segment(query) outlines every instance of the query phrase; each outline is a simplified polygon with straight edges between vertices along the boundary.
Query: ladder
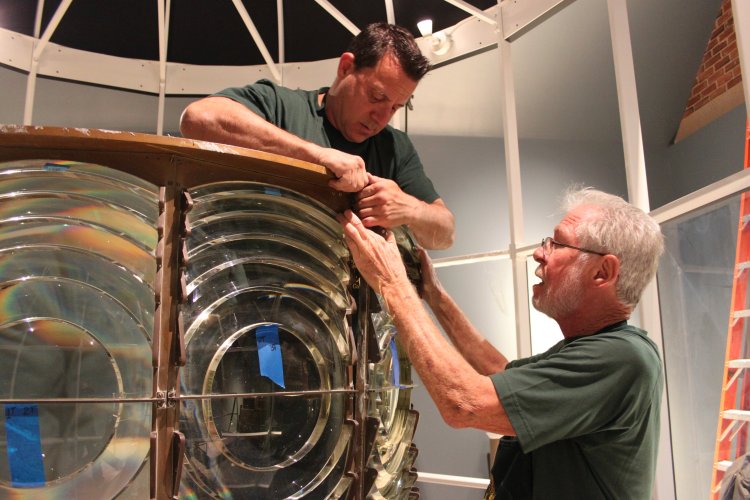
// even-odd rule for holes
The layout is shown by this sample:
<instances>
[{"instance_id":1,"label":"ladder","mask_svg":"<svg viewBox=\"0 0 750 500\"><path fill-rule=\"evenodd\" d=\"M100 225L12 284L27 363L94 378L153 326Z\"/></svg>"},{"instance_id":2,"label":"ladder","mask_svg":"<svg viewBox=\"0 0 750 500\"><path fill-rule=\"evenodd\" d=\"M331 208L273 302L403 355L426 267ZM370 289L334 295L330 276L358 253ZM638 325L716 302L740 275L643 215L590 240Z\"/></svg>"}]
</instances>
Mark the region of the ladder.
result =
<instances>
[{"instance_id":1,"label":"ladder","mask_svg":"<svg viewBox=\"0 0 750 500\"><path fill-rule=\"evenodd\" d=\"M715 500L719 495L722 479L726 470L735 460L748 452L748 421L750 421L750 358L750 345L747 341L746 331L750 325L750 308L748 290L750 279L750 192L746 192L741 195L739 224L731 304L719 417L711 487L711 498ZM744 168L750 170L750 120L746 124Z\"/></svg>"}]
</instances>

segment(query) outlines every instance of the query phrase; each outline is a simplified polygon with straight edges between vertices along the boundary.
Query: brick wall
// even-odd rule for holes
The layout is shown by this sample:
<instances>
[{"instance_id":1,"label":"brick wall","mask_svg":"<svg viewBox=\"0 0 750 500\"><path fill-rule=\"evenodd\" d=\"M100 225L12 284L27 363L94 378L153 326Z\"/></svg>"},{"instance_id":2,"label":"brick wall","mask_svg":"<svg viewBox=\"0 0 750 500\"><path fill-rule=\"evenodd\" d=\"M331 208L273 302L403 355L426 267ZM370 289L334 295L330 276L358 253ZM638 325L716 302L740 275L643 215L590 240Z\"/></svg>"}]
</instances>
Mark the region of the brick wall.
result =
<instances>
[{"instance_id":1,"label":"brick wall","mask_svg":"<svg viewBox=\"0 0 750 500\"><path fill-rule=\"evenodd\" d=\"M683 119L700 109L735 86L741 83L739 58L730 0L723 0L720 12L716 19L712 33L684 112Z\"/></svg>"}]
</instances>

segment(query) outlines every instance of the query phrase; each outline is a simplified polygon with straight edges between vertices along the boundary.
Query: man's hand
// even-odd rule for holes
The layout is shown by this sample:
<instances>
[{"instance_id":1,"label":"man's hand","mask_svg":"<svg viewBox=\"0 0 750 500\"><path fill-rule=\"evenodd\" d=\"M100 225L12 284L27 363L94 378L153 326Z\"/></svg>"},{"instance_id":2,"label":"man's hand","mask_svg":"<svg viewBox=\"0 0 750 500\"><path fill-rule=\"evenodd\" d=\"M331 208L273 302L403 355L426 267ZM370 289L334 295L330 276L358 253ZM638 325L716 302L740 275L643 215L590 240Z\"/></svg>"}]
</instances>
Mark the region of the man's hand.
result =
<instances>
[{"instance_id":1,"label":"man's hand","mask_svg":"<svg viewBox=\"0 0 750 500\"><path fill-rule=\"evenodd\" d=\"M365 227L377 227L390 228L406 224L416 237L418 243L422 246L429 249L442 249L450 247L453 242L454 234L454 221L453 216L440 198L431 203L427 203L406 193L393 181L368 174L369 184L357 194L357 214Z\"/></svg>"},{"instance_id":2,"label":"man's hand","mask_svg":"<svg viewBox=\"0 0 750 500\"><path fill-rule=\"evenodd\" d=\"M394 285L400 286L405 285L411 286L406 273L394 235L391 231L387 231L385 238L366 228L358 217L352 211L348 210L343 214L339 214L338 219L343 227L346 241L351 251L356 267L370 286L380 294L383 287Z\"/></svg>"},{"instance_id":3,"label":"man's hand","mask_svg":"<svg viewBox=\"0 0 750 500\"><path fill-rule=\"evenodd\" d=\"M423 202L403 192L399 186L392 180L387 179L368 174L370 183L357 194L357 213L365 227L373 227L377 226L390 228L412 222L417 214Z\"/></svg>"},{"instance_id":4,"label":"man's hand","mask_svg":"<svg viewBox=\"0 0 750 500\"><path fill-rule=\"evenodd\" d=\"M431 307L439 302L441 294L445 293L444 289L438 278L437 274L430 258L426 251L420 247L416 247L420 261L422 281L421 289L419 291L421 296Z\"/></svg>"},{"instance_id":5,"label":"man's hand","mask_svg":"<svg viewBox=\"0 0 750 500\"><path fill-rule=\"evenodd\" d=\"M357 192L367 185L368 179L364 161L361 157L345 153L332 148L322 148L317 162L331 170L336 177L336 179L329 181L329 186L339 191L352 192Z\"/></svg>"}]
</instances>

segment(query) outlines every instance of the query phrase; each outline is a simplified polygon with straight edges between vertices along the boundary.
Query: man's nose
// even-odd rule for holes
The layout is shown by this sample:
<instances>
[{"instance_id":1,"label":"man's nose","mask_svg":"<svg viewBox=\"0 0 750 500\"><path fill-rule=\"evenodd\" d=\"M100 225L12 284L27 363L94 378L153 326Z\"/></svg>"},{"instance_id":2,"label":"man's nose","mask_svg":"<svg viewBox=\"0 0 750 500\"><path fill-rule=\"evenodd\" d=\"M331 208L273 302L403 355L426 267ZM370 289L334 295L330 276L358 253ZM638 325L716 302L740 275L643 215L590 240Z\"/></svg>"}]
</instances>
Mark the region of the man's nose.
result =
<instances>
[{"instance_id":1,"label":"man's nose","mask_svg":"<svg viewBox=\"0 0 750 500\"><path fill-rule=\"evenodd\" d=\"M379 126L384 127L390 120L393 114L391 105L381 105L374 108L372 114L372 118L376 121Z\"/></svg>"},{"instance_id":2,"label":"man's nose","mask_svg":"<svg viewBox=\"0 0 750 500\"><path fill-rule=\"evenodd\" d=\"M540 246L534 250L533 254L533 258L536 262L541 263L545 262L545 260L544 249Z\"/></svg>"}]
</instances>

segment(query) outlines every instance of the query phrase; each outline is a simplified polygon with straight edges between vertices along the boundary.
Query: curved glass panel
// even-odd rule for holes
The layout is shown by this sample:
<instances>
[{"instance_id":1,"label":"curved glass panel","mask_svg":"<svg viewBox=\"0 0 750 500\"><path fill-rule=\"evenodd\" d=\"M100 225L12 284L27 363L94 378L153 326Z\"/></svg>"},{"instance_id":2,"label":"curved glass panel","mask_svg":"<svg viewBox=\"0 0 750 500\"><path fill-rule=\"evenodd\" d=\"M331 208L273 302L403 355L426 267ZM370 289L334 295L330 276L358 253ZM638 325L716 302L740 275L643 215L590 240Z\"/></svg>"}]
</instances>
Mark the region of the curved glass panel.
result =
<instances>
[{"instance_id":1,"label":"curved glass panel","mask_svg":"<svg viewBox=\"0 0 750 500\"><path fill-rule=\"evenodd\" d=\"M267 191L261 192L254 190L234 190L230 192L222 192L203 197L200 208L191 212L192 217L206 219L232 212L273 214L294 219L299 219L304 223L313 225L319 229L328 233L334 238L339 237L342 231L333 214L326 207L325 212L312 208L307 202L288 197L286 190L283 195L280 190L272 191L266 186Z\"/></svg>"},{"instance_id":2,"label":"curved glass panel","mask_svg":"<svg viewBox=\"0 0 750 500\"><path fill-rule=\"evenodd\" d=\"M213 215L204 219L196 219L189 214L190 228L195 235L192 239L191 245L201 244L200 235L210 235L212 240L218 236L233 235L237 233L247 233L281 235L297 240L319 249L324 253L330 253L337 259L348 257L348 250L343 241L343 234L335 236L313 225L306 224L301 220L275 214L233 211L225 214Z\"/></svg>"},{"instance_id":3,"label":"curved glass panel","mask_svg":"<svg viewBox=\"0 0 750 500\"><path fill-rule=\"evenodd\" d=\"M154 292L149 283L143 281L127 269L100 256L75 249L43 245L26 247L18 247L0 250L0 275L6 281L17 281L41 277L57 277L87 285L108 297L115 303L119 304L128 315L134 317L137 323L143 326L145 334L150 336L151 332L149 325L153 325L153 300Z\"/></svg>"},{"instance_id":4,"label":"curved glass panel","mask_svg":"<svg viewBox=\"0 0 750 500\"><path fill-rule=\"evenodd\" d=\"M379 419L380 423L372 453L367 466L377 470L377 476L371 492L382 495L386 498L394 498L402 492L403 475L410 470L416 455L411 459L410 449L418 421L418 413L410 409L410 402L412 385L410 364L405 353L399 346L396 338L392 338L383 359L378 363L370 365L369 376L368 414Z\"/></svg>"},{"instance_id":5,"label":"curved glass panel","mask_svg":"<svg viewBox=\"0 0 750 500\"><path fill-rule=\"evenodd\" d=\"M0 164L0 399L5 401L0 424L0 496L15 498L114 498L137 482L146 462L150 444L151 402L127 402L128 398L150 398L152 391L152 357L150 339L153 328L154 294L151 286L157 269L154 254L158 208L157 188L132 176L103 166L59 161L36 160Z\"/></svg>"},{"instance_id":6,"label":"curved glass panel","mask_svg":"<svg viewBox=\"0 0 750 500\"><path fill-rule=\"evenodd\" d=\"M19 196L53 198L60 196L88 199L93 203L105 205L112 205L125 212L133 213L154 225L158 216L158 190L152 185L132 175L103 166L82 163L46 160L26 160L22 161L2 163L0 175L0 197L6 198Z\"/></svg>"},{"instance_id":7,"label":"curved glass panel","mask_svg":"<svg viewBox=\"0 0 750 500\"><path fill-rule=\"evenodd\" d=\"M61 195L41 197L18 194L13 197L13 201L8 203L0 203L0 221L20 221L45 220L51 223L84 225L107 231L112 232L136 245L146 248L155 248L157 239L157 232L152 222L144 219L131 212L125 211L118 207L102 203L95 203L90 199L77 199L67 195Z\"/></svg>"},{"instance_id":8,"label":"curved glass panel","mask_svg":"<svg viewBox=\"0 0 750 500\"><path fill-rule=\"evenodd\" d=\"M411 365L405 352L398 342L397 332L391 317L382 306L382 298L376 295L379 310L372 311L371 318L375 337L380 351L380 362L370 364L368 371L368 415L377 418L380 423L368 466L378 473L368 497L373 498L406 498L413 484L411 471L416 455L416 448L412 443L418 420L418 413L410 409L411 391L413 387L411 376ZM421 280L421 267L413 237L405 227L394 228L394 234L410 280L418 287Z\"/></svg>"},{"instance_id":9,"label":"curved glass panel","mask_svg":"<svg viewBox=\"0 0 750 500\"><path fill-rule=\"evenodd\" d=\"M347 316L350 310L348 252L333 213L297 193L263 184L240 182L215 184L197 188L191 192L194 204L189 214L190 233L185 243L188 259L185 271L188 299L181 313L186 329L187 364L181 374L182 407L180 427L188 443L180 495L249 498L322 498L345 494L351 481L344 476L352 433L349 402L351 350Z\"/></svg>"},{"instance_id":10,"label":"curved glass panel","mask_svg":"<svg viewBox=\"0 0 750 500\"><path fill-rule=\"evenodd\" d=\"M114 265L124 266L145 282L152 283L154 280L156 267L153 249L149 249L109 232L85 225L42 220L0 222L0 248L6 249L30 247L32 248L45 247L54 252L52 247L78 249L110 261Z\"/></svg>"},{"instance_id":11,"label":"curved glass panel","mask_svg":"<svg viewBox=\"0 0 750 500\"><path fill-rule=\"evenodd\" d=\"M317 219L324 225L332 227L335 233L342 233L337 227L335 212L313 198L292 190L277 186L258 182L248 182L234 181L208 184L197 187L191 192L193 198L201 198L208 203L218 199L226 199L226 197L235 197L240 199L247 194L256 194L281 198L290 205L296 206L299 211L310 212L309 216Z\"/></svg>"},{"instance_id":12,"label":"curved glass panel","mask_svg":"<svg viewBox=\"0 0 750 500\"><path fill-rule=\"evenodd\" d=\"M309 266L291 261L262 255L237 259L219 264L188 282L189 304L187 311L188 317L201 312L227 293L244 288L267 284L281 287L306 297L325 310L329 310L333 307L344 310L348 305L347 295L340 282L335 289L323 278L312 271Z\"/></svg>"},{"instance_id":13,"label":"curved glass panel","mask_svg":"<svg viewBox=\"0 0 750 500\"><path fill-rule=\"evenodd\" d=\"M236 235L232 238L220 237L213 239L206 238L202 244L188 250L188 258L190 266L187 280L192 281L192 276L198 276L212 268L222 266L226 263L238 259L267 256L273 256L289 262L302 263L323 280L332 288L338 288L349 282L349 269L341 260L333 260L329 254L323 253L318 249L303 242L279 235L245 233Z\"/></svg>"}]
</instances>

